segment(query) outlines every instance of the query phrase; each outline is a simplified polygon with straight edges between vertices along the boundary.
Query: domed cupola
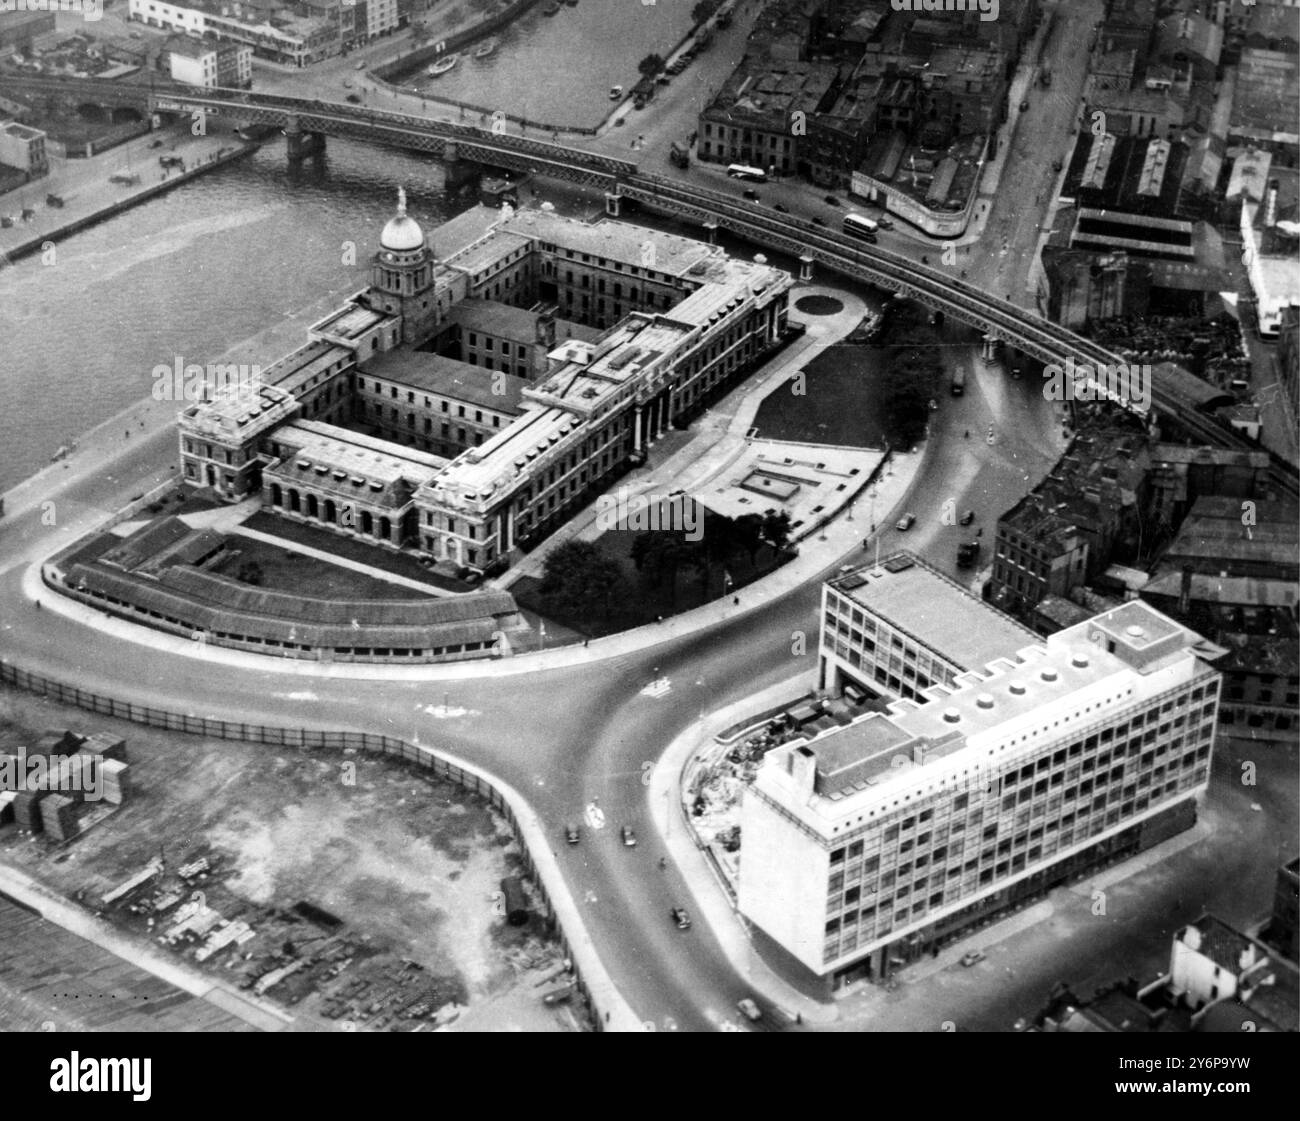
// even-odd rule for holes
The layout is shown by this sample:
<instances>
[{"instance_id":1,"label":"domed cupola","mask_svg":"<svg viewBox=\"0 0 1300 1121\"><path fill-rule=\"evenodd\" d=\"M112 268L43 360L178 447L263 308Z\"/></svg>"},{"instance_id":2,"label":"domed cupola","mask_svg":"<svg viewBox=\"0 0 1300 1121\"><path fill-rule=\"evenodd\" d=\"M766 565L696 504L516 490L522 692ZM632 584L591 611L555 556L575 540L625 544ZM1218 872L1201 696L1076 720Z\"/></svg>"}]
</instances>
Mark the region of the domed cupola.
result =
<instances>
[{"instance_id":1,"label":"domed cupola","mask_svg":"<svg viewBox=\"0 0 1300 1121\"><path fill-rule=\"evenodd\" d=\"M380 238L381 249L404 255L409 253L421 251L426 248L425 236L420 224L408 215L406 209L406 195L403 188L399 188L397 214L385 225Z\"/></svg>"},{"instance_id":2,"label":"domed cupola","mask_svg":"<svg viewBox=\"0 0 1300 1121\"><path fill-rule=\"evenodd\" d=\"M406 213L406 192L399 187L397 213L385 224L380 237L380 247L372 259L369 299L372 308L402 318L401 338L403 342L412 343L426 339L440 319L435 294L437 261L418 222Z\"/></svg>"}]
</instances>

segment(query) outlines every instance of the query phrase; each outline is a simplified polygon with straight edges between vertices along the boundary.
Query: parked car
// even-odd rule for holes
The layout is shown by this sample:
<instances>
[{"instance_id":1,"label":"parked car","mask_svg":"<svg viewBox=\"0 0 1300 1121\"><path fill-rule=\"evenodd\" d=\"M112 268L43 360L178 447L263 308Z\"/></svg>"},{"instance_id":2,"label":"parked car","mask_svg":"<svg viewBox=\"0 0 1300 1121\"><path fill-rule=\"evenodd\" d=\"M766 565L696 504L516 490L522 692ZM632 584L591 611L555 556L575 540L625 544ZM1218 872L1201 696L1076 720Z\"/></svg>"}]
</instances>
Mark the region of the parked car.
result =
<instances>
[{"instance_id":1,"label":"parked car","mask_svg":"<svg viewBox=\"0 0 1300 1121\"><path fill-rule=\"evenodd\" d=\"M880 229L891 230L894 228L893 221L883 216L876 219L876 224Z\"/></svg>"},{"instance_id":2,"label":"parked car","mask_svg":"<svg viewBox=\"0 0 1300 1121\"><path fill-rule=\"evenodd\" d=\"M752 1021L757 1021L761 1019L762 1014L756 1003L751 998L744 998L737 1002L737 1007L742 1014L748 1019Z\"/></svg>"},{"instance_id":3,"label":"parked car","mask_svg":"<svg viewBox=\"0 0 1300 1121\"><path fill-rule=\"evenodd\" d=\"M760 197L757 191L751 188L743 190L743 197L751 201L759 201Z\"/></svg>"},{"instance_id":4,"label":"parked car","mask_svg":"<svg viewBox=\"0 0 1300 1121\"><path fill-rule=\"evenodd\" d=\"M569 1002L573 994L573 988L570 986L562 989L554 990L543 995L543 1003L552 1006Z\"/></svg>"},{"instance_id":5,"label":"parked car","mask_svg":"<svg viewBox=\"0 0 1300 1121\"><path fill-rule=\"evenodd\" d=\"M816 226L826 227L826 220L819 216L813 216L811 220Z\"/></svg>"},{"instance_id":6,"label":"parked car","mask_svg":"<svg viewBox=\"0 0 1300 1121\"><path fill-rule=\"evenodd\" d=\"M565 836L566 842L570 845L575 845L579 843L580 837L580 831L578 826L574 824L567 824L565 827Z\"/></svg>"},{"instance_id":7,"label":"parked car","mask_svg":"<svg viewBox=\"0 0 1300 1121\"><path fill-rule=\"evenodd\" d=\"M366 67L366 61L359 61L354 64L354 69L358 71L364 70Z\"/></svg>"},{"instance_id":8,"label":"parked car","mask_svg":"<svg viewBox=\"0 0 1300 1121\"><path fill-rule=\"evenodd\" d=\"M964 967L970 967L985 959L985 955L983 951L976 950L968 952L961 957L960 964Z\"/></svg>"},{"instance_id":9,"label":"parked car","mask_svg":"<svg viewBox=\"0 0 1300 1121\"><path fill-rule=\"evenodd\" d=\"M622 842L625 847L635 847L637 843L637 839L634 831L631 827L624 825L621 829L621 834Z\"/></svg>"},{"instance_id":10,"label":"parked car","mask_svg":"<svg viewBox=\"0 0 1300 1121\"><path fill-rule=\"evenodd\" d=\"M773 209L781 213L789 213L789 208L779 202L773 203Z\"/></svg>"},{"instance_id":11,"label":"parked car","mask_svg":"<svg viewBox=\"0 0 1300 1121\"><path fill-rule=\"evenodd\" d=\"M841 205L840 201L835 195L826 195L824 198L824 202L829 205L837 207Z\"/></svg>"},{"instance_id":12,"label":"parked car","mask_svg":"<svg viewBox=\"0 0 1300 1121\"><path fill-rule=\"evenodd\" d=\"M350 93L345 97L345 101L352 104L361 104L361 99L355 94Z\"/></svg>"},{"instance_id":13,"label":"parked car","mask_svg":"<svg viewBox=\"0 0 1300 1121\"><path fill-rule=\"evenodd\" d=\"M673 907L670 912L671 917L675 924L679 930L688 930L691 926L691 920L685 908Z\"/></svg>"},{"instance_id":14,"label":"parked car","mask_svg":"<svg viewBox=\"0 0 1300 1121\"><path fill-rule=\"evenodd\" d=\"M1020 112L1026 112L1029 108L1029 102L1027 99L1020 102Z\"/></svg>"},{"instance_id":15,"label":"parked car","mask_svg":"<svg viewBox=\"0 0 1300 1121\"><path fill-rule=\"evenodd\" d=\"M151 141L148 147L151 149L161 148L164 144L164 141L161 139L156 139Z\"/></svg>"},{"instance_id":16,"label":"parked car","mask_svg":"<svg viewBox=\"0 0 1300 1121\"><path fill-rule=\"evenodd\" d=\"M905 514L896 522L896 529L901 532L909 530L916 521L916 515L910 512Z\"/></svg>"},{"instance_id":17,"label":"parked car","mask_svg":"<svg viewBox=\"0 0 1300 1121\"><path fill-rule=\"evenodd\" d=\"M975 515L973 509L968 509L960 516L960 524L964 526L971 524L973 522Z\"/></svg>"}]
</instances>

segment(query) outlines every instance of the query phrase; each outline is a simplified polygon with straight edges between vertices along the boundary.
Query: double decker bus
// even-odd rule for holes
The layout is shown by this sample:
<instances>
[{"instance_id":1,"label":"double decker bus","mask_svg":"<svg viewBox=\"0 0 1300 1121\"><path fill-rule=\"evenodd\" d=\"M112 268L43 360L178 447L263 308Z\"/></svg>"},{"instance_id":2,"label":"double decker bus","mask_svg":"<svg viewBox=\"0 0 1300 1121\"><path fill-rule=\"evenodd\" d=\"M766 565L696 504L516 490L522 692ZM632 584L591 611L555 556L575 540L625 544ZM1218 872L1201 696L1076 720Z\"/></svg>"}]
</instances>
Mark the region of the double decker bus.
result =
<instances>
[{"instance_id":1,"label":"double decker bus","mask_svg":"<svg viewBox=\"0 0 1300 1121\"><path fill-rule=\"evenodd\" d=\"M765 172L758 168L737 164L728 166L727 175L732 178L760 182L767 182L767 176Z\"/></svg>"},{"instance_id":2,"label":"double decker bus","mask_svg":"<svg viewBox=\"0 0 1300 1121\"><path fill-rule=\"evenodd\" d=\"M877 241L878 223L857 213L848 213L843 220L843 233L873 243Z\"/></svg>"}]
</instances>

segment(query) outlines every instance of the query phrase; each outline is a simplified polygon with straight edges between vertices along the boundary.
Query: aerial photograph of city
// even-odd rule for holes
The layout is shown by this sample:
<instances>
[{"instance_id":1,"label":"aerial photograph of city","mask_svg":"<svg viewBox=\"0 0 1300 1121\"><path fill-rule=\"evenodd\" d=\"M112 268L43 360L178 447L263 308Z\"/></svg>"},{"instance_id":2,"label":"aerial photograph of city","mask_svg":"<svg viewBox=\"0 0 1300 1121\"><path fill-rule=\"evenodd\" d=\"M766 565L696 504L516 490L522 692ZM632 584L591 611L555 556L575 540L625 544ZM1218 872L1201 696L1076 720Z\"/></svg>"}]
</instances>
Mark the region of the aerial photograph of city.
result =
<instances>
[{"instance_id":1,"label":"aerial photograph of city","mask_svg":"<svg viewBox=\"0 0 1300 1121\"><path fill-rule=\"evenodd\" d=\"M1097 1095L1238 1096L1261 1090L1260 1035L1300 1031L1300 0L0 0L0 1028L44 1047L25 1089L151 1097L170 1033L872 1032L895 1070L919 1063L915 1033L1116 1033L1108 1050L1057 1052Z\"/></svg>"}]
</instances>

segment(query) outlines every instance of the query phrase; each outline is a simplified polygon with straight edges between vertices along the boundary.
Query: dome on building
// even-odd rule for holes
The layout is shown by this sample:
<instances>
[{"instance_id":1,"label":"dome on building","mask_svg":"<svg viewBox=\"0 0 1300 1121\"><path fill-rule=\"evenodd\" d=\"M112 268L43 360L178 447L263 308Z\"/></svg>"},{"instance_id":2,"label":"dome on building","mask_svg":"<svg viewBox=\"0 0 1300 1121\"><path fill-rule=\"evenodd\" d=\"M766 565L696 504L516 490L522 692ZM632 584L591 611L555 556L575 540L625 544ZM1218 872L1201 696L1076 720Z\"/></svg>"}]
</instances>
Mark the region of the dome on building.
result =
<instances>
[{"instance_id":1,"label":"dome on building","mask_svg":"<svg viewBox=\"0 0 1300 1121\"><path fill-rule=\"evenodd\" d=\"M380 242L382 248L393 251L406 252L417 251L425 246L425 236L420 224L406 214L406 197L404 189L399 188L399 199L397 213L385 226L381 234Z\"/></svg>"}]
</instances>

